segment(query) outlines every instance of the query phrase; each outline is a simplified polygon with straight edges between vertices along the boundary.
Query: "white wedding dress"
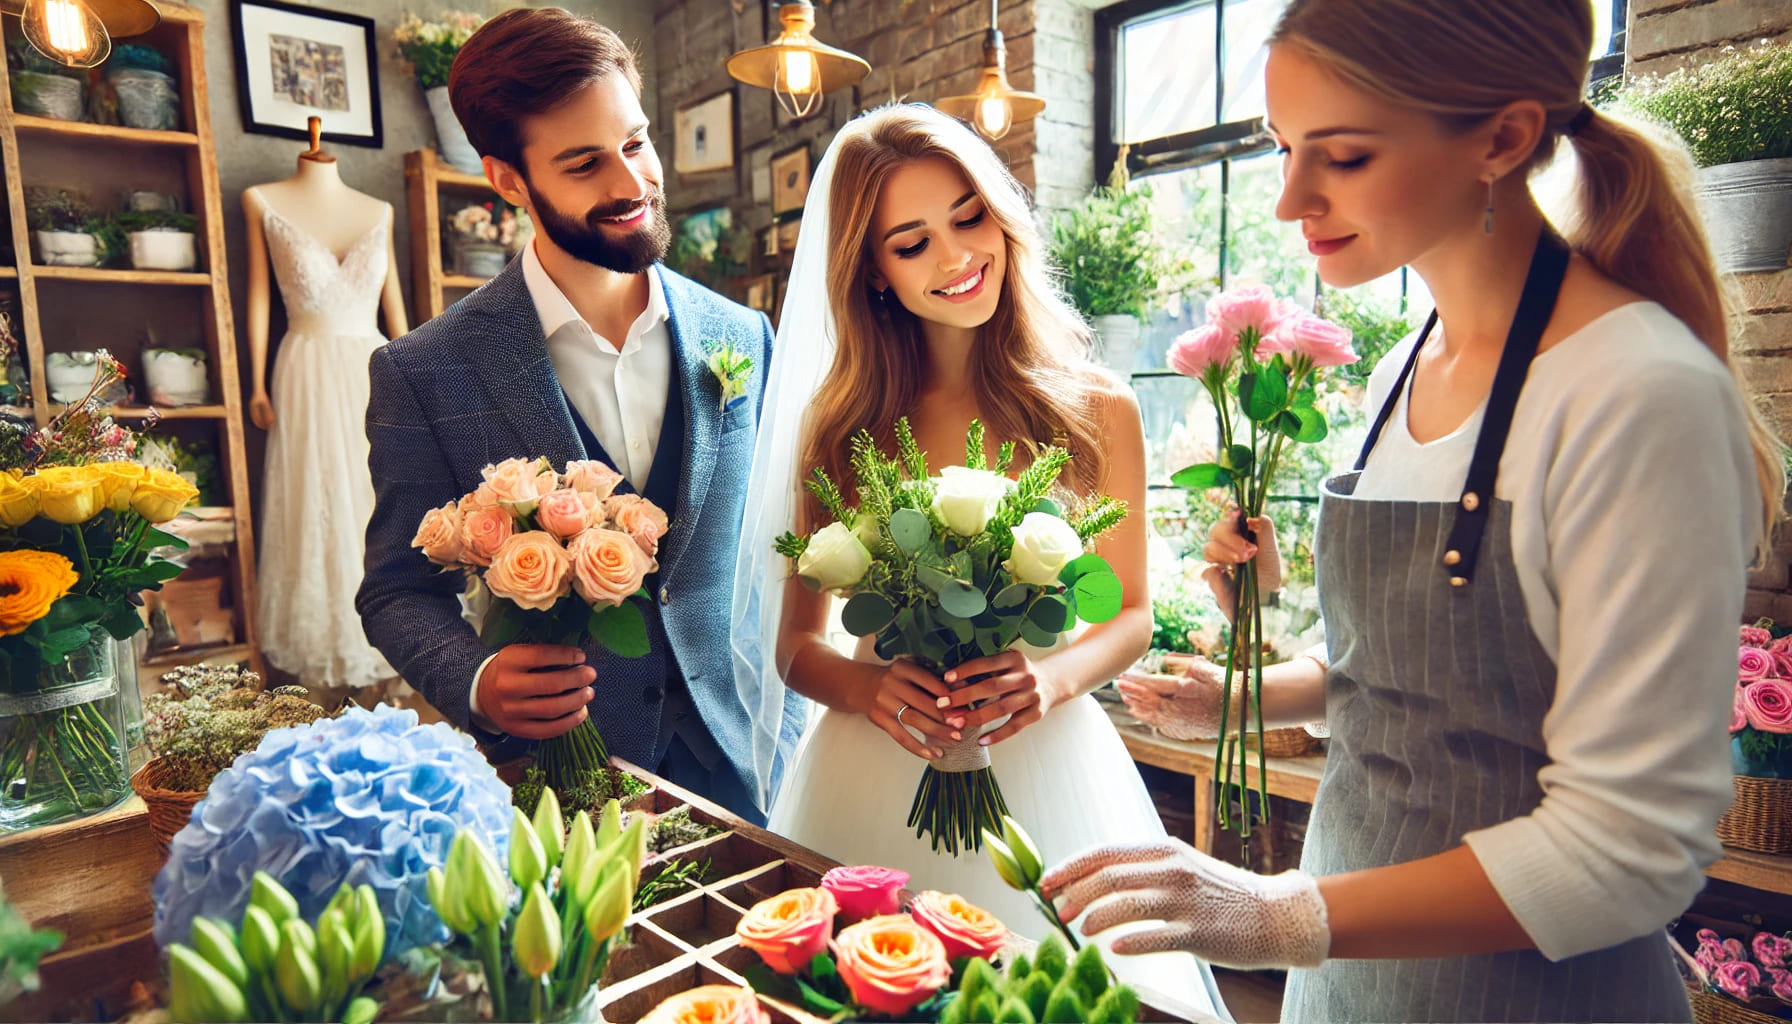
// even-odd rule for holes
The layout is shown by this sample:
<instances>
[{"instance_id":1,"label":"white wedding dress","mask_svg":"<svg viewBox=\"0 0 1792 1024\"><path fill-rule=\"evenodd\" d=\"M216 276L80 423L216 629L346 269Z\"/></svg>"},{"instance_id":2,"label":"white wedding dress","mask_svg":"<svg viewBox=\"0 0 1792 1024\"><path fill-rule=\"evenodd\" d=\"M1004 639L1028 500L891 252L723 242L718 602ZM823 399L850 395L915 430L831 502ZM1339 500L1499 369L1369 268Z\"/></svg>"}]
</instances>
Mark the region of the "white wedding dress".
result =
<instances>
[{"instance_id":1,"label":"white wedding dress","mask_svg":"<svg viewBox=\"0 0 1792 1024\"><path fill-rule=\"evenodd\" d=\"M986 852L937 853L905 823L925 764L862 715L818 707L802 738L769 817L768 829L845 864L879 864L911 873L910 890L954 892L996 916L1014 932L1039 941L1052 929L1034 903L1001 881ZM1051 711L1038 722L989 748L992 766L1010 812L1035 841L1049 866L1096 845L1164 839L1167 834L1126 746L1095 698L1086 694ZM1108 952L1106 958L1123 982L1169 998L1192 1012L1223 1015L1208 965L1185 952L1126 957ZM1104 946L1120 935L1139 928L1118 928L1101 936ZM1050 653L1021 643L1018 647L1036 659ZM875 660L862 646L857 660Z\"/></svg>"},{"instance_id":2,"label":"white wedding dress","mask_svg":"<svg viewBox=\"0 0 1792 1024\"><path fill-rule=\"evenodd\" d=\"M268 250L289 326L275 359L271 398L277 418L268 439L263 492L257 619L264 654L272 665L319 687L368 686L396 674L367 640L353 602L363 575L364 535L374 504L364 420L370 396L368 366L371 353L386 341L375 324L388 269L390 206L385 214L339 261L328 247L270 208L263 217Z\"/></svg>"}]
</instances>

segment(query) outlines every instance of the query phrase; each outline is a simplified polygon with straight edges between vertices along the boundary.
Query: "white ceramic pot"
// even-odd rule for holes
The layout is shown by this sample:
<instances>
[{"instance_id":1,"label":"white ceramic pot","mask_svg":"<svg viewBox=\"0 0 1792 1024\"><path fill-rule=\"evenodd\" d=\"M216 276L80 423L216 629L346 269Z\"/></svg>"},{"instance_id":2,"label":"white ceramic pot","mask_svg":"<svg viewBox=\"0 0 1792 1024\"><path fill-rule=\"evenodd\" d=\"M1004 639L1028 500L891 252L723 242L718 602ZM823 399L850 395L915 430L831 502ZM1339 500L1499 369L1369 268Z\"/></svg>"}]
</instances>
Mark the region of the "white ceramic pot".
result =
<instances>
[{"instance_id":1,"label":"white ceramic pot","mask_svg":"<svg viewBox=\"0 0 1792 1024\"><path fill-rule=\"evenodd\" d=\"M1132 373L1142 331L1139 321L1134 316L1122 314L1097 316L1092 318L1092 325L1096 338L1096 350L1093 354L1095 360L1123 377L1128 377Z\"/></svg>"},{"instance_id":2,"label":"white ceramic pot","mask_svg":"<svg viewBox=\"0 0 1792 1024\"><path fill-rule=\"evenodd\" d=\"M51 400L60 403L71 403L84 398L92 386L99 371L94 353L90 351L54 352L47 354L45 372Z\"/></svg>"},{"instance_id":3,"label":"white ceramic pot","mask_svg":"<svg viewBox=\"0 0 1792 1024\"><path fill-rule=\"evenodd\" d=\"M480 157L469 141L452 108L447 86L440 86L425 90L425 97L435 125L439 152L443 159L456 169L469 174L481 174L483 170Z\"/></svg>"},{"instance_id":4,"label":"white ceramic pot","mask_svg":"<svg viewBox=\"0 0 1792 1024\"><path fill-rule=\"evenodd\" d=\"M1695 189L1720 270L1727 272L1771 272L1785 269L1792 260L1792 157L1722 164L1698 170Z\"/></svg>"},{"instance_id":5,"label":"white ceramic pot","mask_svg":"<svg viewBox=\"0 0 1792 1024\"><path fill-rule=\"evenodd\" d=\"M46 266L72 266L92 267L101 264L101 254L98 239L89 233L72 231L40 231L36 232L40 260Z\"/></svg>"},{"instance_id":6,"label":"white ceramic pot","mask_svg":"<svg viewBox=\"0 0 1792 1024\"><path fill-rule=\"evenodd\" d=\"M132 266L138 269L149 270L186 271L194 269L196 265L196 251L195 234L167 229L152 229L130 233L128 237Z\"/></svg>"},{"instance_id":7,"label":"white ceramic pot","mask_svg":"<svg viewBox=\"0 0 1792 1024\"><path fill-rule=\"evenodd\" d=\"M186 349L148 349L143 352L144 372L151 403L160 406L183 406L204 404L209 395L209 382L206 359L202 351Z\"/></svg>"}]
</instances>

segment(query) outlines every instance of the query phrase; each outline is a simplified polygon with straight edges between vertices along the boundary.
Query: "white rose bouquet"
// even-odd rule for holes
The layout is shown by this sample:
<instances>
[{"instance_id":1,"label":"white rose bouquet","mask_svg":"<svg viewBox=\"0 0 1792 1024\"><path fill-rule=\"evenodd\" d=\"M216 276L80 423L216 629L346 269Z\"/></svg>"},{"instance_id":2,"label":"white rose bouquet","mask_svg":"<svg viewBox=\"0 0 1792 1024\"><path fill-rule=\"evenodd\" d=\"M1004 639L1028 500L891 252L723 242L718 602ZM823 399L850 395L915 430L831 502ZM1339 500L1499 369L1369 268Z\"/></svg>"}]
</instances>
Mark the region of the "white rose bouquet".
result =
<instances>
[{"instance_id":1,"label":"white rose bouquet","mask_svg":"<svg viewBox=\"0 0 1792 1024\"><path fill-rule=\"evenodd\" d=\"M976 658L1000 653L1019 641L1047 648L1078 622L1107 622L1121 610L1122 584L1106 561L1086 549L1127 515L1124 501L1098 496L1068 514L1049 494L1071 455L1059 447L1043 447L1029 467L1010 480L1015 445L1004 443L992 468L984 453L984 427L975 420L968 431L965 463L932 476L905 419L895 425L899 457L887 459L867 431L850 442L860 504L851 507L819 467L807 485L832 521L807 537L787 533L776 541L776 550L795 561L797 574L811 589L845 595L844 627L856 636L876 636L875 651L883 659L908 658L937 675ZM980 849L982 829L1000 830L1006 808L984 747L969 735L935 764L925 767L908 822L920 837L931 833L935 850Z\"/></svg>"}]
</instances>

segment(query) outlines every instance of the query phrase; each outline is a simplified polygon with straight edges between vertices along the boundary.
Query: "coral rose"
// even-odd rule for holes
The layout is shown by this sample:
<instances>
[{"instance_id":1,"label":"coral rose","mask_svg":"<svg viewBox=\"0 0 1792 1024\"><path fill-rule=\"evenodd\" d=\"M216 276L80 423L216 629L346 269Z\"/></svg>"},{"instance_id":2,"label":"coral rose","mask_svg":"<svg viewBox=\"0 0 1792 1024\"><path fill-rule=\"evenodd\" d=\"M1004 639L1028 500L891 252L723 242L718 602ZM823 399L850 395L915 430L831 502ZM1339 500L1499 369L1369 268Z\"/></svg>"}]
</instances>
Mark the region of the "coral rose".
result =
<instances>
[{"instance_id":1,"label":"coral rose","mask_svg":"<svg viewBox=\"0 0 1792 1024\"><path fill-rule=\"evenodd\" d=\"M572 586L572 563L567 551L553 536L543 531L529 531L511 536L498 549L484 577L485 584L495 596L511 600L520 607L540 611L550 610L560 599L570 593Z\"/></svg>"},{"instance_id":2,"label":"coral rose","mask_svg":"<svg viewBox=\"0 0 1792 1024\"><path fill-rule=\"evenodd\" d=\"M460 563L464 544L460 511L454 502L450 502L439 508L433 509L426 513L412 542L412 547L419 548L428 560L438 565L455 566Z\"/></svg>"},{"instance_id":3,"label":"coral rose","mask_svg":"<svg viewBox=\"0 0 1792 1024\"><path fill-rule=\"evenodd\" d=\"M563 476L564 486L603 499L608 498L623 479L622 475L611 466L599 460L578 460L567 463Z\"/></svg>"},{"instance_id":4,"label":"coral rose","mask_svg":"<svg viewBox=\"0 0 1792 1024\"><path fill-rule=\"evenodd\" d=\"M549 493L542 497L535 511L536 521L539 526L562 541L568 540L591 525L600 513L601 503L592 495L568 488L564 488Z\"/></svg>"},{"instance_id":5,"label":"coral rose","mask_svg":"<svg viewBox=\"0 0 1792 1024\"><path fill-rule=\"evenodd\" d=\"M840 914L850 923L872 917L893 914L900 910L899 894L910 878L909 873L878 866L841 866L830 870L821 878L821 885L833 895L839 907Z\"/></svg>"},{"instance_id":6,"label":"coral rose","mask_svg":"<svg viewBox=\"0 0 1792 1024\"><path fill-rule=\"evenodd\" d=\"M937 936L945 947L949 961L968 956L994 960L1008 939L1008 929L991 914L958 896L929 890L918 895L911 906L910 913L916 922Z\"/></svg>"},{"instance_id":7,"label":"coral rose","mask_svg":"<svg viewBox=\"0 0 1792 1024\"><path fill-rule=\"evenodd\" d=\"M18 634L46 615L53 604L68 593L79 579L70 561L64 556L51 552L26 549L0 553L0 637Z\"/></svg>"},{"instance_id":8,"label":"coral rose","mask_svg":"<svg viewBox=\"0 0 1792 1024\"><path fill-rule=\"evenodd\" d=\"M669 997L642 1018L639 1024L770 1024L770 1017L751 988L717 984L701 986Z\"/></svg>"},{"instance_id":9,"label":"coral rose","mask_svg":"<svg viewBox=\"0 0 1792 1024\"><path fill-rule=\"evenodd\" d=\"M776 973L794 975L806 967L828 944L838 908L833 896L823 888L803 888L788 891L755 904L740 920L736 929L736 936L741 945L755 952Z\"/></svg>"},{"instance_id":10,"label":"coral rose","mask_svg":"<svg viewBox=\"0 0 1792 1024\"><path fill-rule=\"evenodd\" d=\"M641 588L645 575L658 567L655 561L644 552L629 534L593 527L574 538L568 550L572 561L573 586L586 602L594 606L603 605L618 606Z\"/></svg>"},{"instance_id":11,"label":"coral rose","mask_svg":"<svg viewBox=\"0 0 1792 1024\"><path fill-rule=\"evenodd\" d=\"M527 515L533 512L539 499L559 487L559 475L542 459L509 459L495 465L488 465L482 472L491 497L498 502L513 506L519 515Z\"/></svg>"},{"instance_id":12,"label":"coral rose","mask_svg":"<svg viewBox=\"0 0 1792 1024\"><path fill-rule=\"evenodd\" d=\"M951 969L944 946L938 937L906 915L891 915L873 918L842 930L834 942L839 972L857 1002L877 1012L898 1017L932 996L950 981Z\"/></svg>"},{"instance_id":13,"label":"coral rose","mask_svg":"<svg viewBox=\"0 0 1792 1024\"><path fill-rule=\"evenodd\" d=\"M489 566L497 550L514 534L515 520L509 509L501 505L462 507L463 560L478 566Z\"/></svg>"},{"instance_id":14,"label":"coral rose","mask_svg":"<svg viewBox=\"0 0 1792 1024\"><path fill-rule=\"evenodd\" d=\"M645 554L656 558L659 539L667 532L669 523L665 512L646 498L632 495L613 495L604 501L605 513L609 520L611 528L627 534L633 538Z\"/></svg>"}]
</instances>

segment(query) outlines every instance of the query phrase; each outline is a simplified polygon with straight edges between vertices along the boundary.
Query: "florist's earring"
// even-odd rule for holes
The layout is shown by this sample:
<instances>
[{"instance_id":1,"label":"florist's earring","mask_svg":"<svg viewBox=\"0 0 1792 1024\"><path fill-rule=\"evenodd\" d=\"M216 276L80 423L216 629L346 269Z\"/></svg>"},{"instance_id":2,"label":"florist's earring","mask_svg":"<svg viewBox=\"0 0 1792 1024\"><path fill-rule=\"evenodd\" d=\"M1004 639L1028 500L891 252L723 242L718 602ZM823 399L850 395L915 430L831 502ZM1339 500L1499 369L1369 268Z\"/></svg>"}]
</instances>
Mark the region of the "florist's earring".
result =
<instances>
[{"instance_id":1,"label":"florist's earring","mask_svg":"<svg viewBox=\"0 0 1792 1024\"><path fill-rule=\"evenodd\" d=\"M1484 217L1484 233L1489 235L1493 234L1493 224L1495 209L1495 179L1489 179L1487 183L1488 191Z\"/></svg>"}]
</instances>

